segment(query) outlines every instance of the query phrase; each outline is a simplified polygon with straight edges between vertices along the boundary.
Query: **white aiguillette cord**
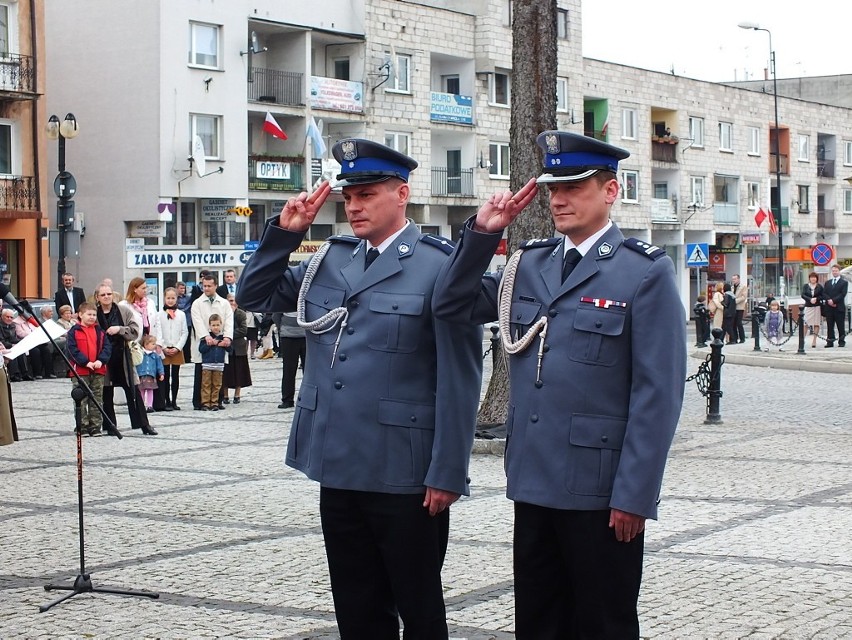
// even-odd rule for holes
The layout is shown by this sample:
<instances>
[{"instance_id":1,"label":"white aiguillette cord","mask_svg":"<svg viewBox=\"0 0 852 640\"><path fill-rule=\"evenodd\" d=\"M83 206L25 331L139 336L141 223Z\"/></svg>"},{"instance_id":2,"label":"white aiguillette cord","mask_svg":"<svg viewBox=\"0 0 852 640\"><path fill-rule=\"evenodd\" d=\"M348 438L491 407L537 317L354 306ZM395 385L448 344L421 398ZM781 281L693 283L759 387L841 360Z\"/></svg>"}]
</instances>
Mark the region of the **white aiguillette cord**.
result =
<instances>
[{"instance_id":1,"label":"white aiguillette cord","mask_svg":"<svg viewBox=\"0 0 852 640\"><path fill-rule=\"evenodd\" d=\"M537 335L540 339L536 373L536 382L540 381L541 375L541 365L544 353L544 348L547 331L548 318L544 315L528 329L526 333L515 342L511 340L510 326L511 322L511 307L515 278L523 250L518 248L513 254L508 261L502 275L498 292L498 325L505 353L510 354L516 354L527 348Z\"/></svg>"},{"instance_id":2,"label":"white aiguillette cord","mask_svg":"<svg viewBox=\"0 0 852 640\"><path fill-rule=\"evenodd\" d=\"M330 331L339 323L339 330L335 343L330 367L333 367L343 331L347 324L348 310L344 307L338 307L331 310L316 320L309 322L305 321L305 300L308 291L323 259L333 243L325 242L311 259L306 269L299 292L297 300L297 322L299 326L316 334L321 334Z\"/></svg>"}]
</instances>

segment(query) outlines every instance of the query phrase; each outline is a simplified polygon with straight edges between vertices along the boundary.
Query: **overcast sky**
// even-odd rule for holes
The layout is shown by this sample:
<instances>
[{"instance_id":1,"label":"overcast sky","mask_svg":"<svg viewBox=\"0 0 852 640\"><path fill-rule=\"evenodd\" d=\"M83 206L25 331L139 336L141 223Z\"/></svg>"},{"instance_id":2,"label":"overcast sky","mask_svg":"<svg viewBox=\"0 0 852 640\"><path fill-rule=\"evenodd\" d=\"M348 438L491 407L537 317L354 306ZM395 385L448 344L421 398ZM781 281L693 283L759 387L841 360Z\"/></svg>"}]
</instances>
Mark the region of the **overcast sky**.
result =
<instances>
[{"instance_id":1,"label":"overcast sky","mask_svg":"<svg viewBox=\"0 0 852 640\"><path fill-rule=\"evenodd\" d=\"M738 23L748 21L770 30L776 55L778 78L852 73L852 56L849 45L852 28L852 5L846 0L822 0L799 3L764 0L718 0L702 3L685 0L584 0L582 6L583 56L656 71L669 72L673 66L675 74L710 81L762 79L769 64L769 35L764 32L738 28Z\"/></svg>"}]
</instances>

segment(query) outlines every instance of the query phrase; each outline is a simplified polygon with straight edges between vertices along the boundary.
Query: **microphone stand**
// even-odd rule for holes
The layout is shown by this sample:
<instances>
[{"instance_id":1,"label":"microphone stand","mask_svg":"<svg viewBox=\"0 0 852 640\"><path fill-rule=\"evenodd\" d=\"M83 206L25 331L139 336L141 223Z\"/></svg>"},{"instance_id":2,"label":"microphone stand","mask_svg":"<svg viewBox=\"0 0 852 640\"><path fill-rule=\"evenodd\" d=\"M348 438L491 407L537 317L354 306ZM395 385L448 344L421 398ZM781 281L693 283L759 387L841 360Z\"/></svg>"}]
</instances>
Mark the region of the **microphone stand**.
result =
<instances>
[{"instance_id":1,"label":"microphone stand","mask_svg":"<svg viewBox=\"0 0 852 640\"><path fill-rule=\"evenodd\" d=\"M32 312L32 308L26 300L13 307L24 317L29 316L34 319L55 349L62 357L68 370L74 377L78 385L72 391L71 395L75 405L76 462L77 474L79 549L80 572L72 585L62 585L48 584L43 587L47 591L56 590L69 591L69 593L49 603L39 607L39 612L45 612L54 606L81 593L106 593L146 597L154 599L159 598L159 594L153 592L103 588L95 588L85 565L85 544L83 498L82 404L87 397L91 404L95 405L102 415L107 433L119 439L123 437L105 411L86 382L77 372L66 353L61 350L42 322Z\"/></svg>"}]
</instances>

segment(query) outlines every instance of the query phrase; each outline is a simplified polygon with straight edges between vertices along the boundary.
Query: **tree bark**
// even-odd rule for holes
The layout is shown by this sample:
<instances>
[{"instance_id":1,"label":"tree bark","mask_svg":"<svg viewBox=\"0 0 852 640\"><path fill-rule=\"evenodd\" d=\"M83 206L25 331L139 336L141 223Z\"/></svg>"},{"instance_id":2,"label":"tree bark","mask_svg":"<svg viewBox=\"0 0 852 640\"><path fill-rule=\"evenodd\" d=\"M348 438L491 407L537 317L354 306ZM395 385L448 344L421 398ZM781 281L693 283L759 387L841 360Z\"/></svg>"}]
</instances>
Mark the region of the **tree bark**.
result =
<instances>
[{"instance_id":1,"label":"tree bark","mask_svg":"<svg viewBox=\"0 0 852 640\"><path fill-rule=\"evenodd\" d=\"M540 132L555 128L557 61L557 0L518 0L513 3L510 150L510 189L515 192L531 178L542 172L542 154L534 141ZM547 194L543 191L507 229L508 256L515 251L520 241L535 238L548 238L553 235L554 227L549 210ZM508 373L502 353L496 360L489 385L478 414L478 423L482 425L502 424L506 421L509 392Z\"/></svg>"}]
</instances>

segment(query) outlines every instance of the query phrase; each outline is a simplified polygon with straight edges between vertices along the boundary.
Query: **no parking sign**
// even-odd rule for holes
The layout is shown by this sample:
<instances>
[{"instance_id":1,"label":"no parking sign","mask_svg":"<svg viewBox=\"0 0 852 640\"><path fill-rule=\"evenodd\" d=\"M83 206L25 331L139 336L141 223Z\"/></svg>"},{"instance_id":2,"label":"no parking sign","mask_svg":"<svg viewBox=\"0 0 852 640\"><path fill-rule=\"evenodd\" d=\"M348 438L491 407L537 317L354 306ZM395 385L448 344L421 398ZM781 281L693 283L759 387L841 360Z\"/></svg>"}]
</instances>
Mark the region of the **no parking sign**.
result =
<instances>
[{"instance_id":1,"label":"no parking sign","mask_svg":"<svg viewBox=\"0 0 852 640\"><path fill-rule=\"evenodd\" d=\"M831 245L824 243L817 243L811 247L811 255L812 261L815 266L826 266L834 261L834 251Z\"/></svg>"}]
</instances>

